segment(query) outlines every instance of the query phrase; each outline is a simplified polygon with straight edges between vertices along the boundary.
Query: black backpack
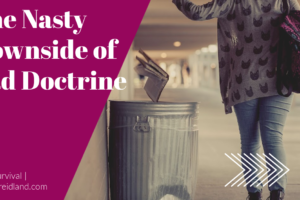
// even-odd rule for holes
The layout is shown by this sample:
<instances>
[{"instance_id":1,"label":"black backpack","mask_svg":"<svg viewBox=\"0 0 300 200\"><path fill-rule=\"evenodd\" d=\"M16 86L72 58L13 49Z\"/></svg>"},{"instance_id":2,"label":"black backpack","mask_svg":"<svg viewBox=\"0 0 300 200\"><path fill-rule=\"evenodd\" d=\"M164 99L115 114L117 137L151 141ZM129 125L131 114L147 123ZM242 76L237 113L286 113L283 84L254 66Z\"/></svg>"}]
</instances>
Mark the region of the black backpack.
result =
<instances>
[{"instance_id":1,"label":"black backpack","mask_svg":"<svg viewBox=\"0 0 300 200\"><path fill-rule=\"evenodd\" d=\"M283 7L285 11L280 28L280 36L278 57L277 70L277 90L279 94L286 97L290 96L293 92L300 93L300 11L293 10L289 12L287 0L283 0ZM282 93L283 86L287 88L288 92L286 95Z\"/></svg>"}]
</instances>

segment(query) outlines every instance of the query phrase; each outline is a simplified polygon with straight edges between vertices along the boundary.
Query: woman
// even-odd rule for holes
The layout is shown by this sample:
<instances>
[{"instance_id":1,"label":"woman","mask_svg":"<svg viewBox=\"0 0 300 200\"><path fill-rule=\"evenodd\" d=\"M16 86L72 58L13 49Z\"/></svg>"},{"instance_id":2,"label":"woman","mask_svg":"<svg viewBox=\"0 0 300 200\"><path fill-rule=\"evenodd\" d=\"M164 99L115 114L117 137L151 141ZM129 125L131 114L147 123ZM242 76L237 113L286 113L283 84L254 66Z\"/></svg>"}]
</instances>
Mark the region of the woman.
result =
<instances>
[{"instance_id":1,"label":"woman","mask_svg":"<svg viewBox=\"0 0 300 200\"><path fill-rule=\"evenodd\" d=\"M195 5L188 0L172 0L178 9L190 19L200 21L214 18L218 18L218 32L220 83L221 92L226 114L231 113L233 105L237 118L240 131L242 155L256 155L259 151L261 137L265 155L272 155L284 164L286 163L285 154L282 142L282 133L286 118L290 108L292 97L283 97L278 94L276 87L276 71L277 55L279 36L279 26L281 22L281 17L284 12L283 0L215 0L203 5ZM248 200L258 200L262 199L262 184L255 173L251 178L245 174L245 179L247 180ZM287 182L287 176L285 175L271 185L269 185L270 195L270 200L283 200ZM289 10L300 10L297 0L288 0L288 6ZM273 180L277 180L276 176Z\"/></svg>"}]
</instances>

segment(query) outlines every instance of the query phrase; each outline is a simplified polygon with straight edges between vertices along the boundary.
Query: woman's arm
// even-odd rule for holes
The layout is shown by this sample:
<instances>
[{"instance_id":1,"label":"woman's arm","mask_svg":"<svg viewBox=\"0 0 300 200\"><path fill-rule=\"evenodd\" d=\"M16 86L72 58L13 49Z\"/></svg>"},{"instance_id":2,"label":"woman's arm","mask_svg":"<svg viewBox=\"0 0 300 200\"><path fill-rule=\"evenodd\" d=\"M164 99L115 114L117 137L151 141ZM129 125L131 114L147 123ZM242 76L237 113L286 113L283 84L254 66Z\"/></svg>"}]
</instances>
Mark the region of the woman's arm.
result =
<instances>
[{"instance_id":1,"label":"woman's arm","mask_svg":"<svg viewBox=\"0 0 300 200\"><path fill-rule=\"evenodd\" d=\"M231 10L234 3L234 0L214 0L210 2L203 5L196 5L188 0L172 0L172 1L182 13L190 19L198 21L208 20L214 18L219 18L226 17L229 11Z\"/></svg>"}]
</instances>

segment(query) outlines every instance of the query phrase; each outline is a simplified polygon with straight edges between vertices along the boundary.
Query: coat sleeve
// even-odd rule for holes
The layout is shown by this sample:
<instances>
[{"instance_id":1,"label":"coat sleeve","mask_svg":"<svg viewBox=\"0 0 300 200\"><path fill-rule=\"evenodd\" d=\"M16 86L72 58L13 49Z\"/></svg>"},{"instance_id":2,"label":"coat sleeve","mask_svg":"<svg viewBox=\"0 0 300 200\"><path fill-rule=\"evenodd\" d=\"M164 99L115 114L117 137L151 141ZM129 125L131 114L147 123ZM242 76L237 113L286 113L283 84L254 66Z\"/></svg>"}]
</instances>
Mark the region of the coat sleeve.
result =
<instances>
[{"instance_id":1,"label":"coat sleeve","mask_svg":"<svg viewBox=\"0 0 300 200\"><path fill-rule=\"evenodd\" d=\"M232 8L234 3L234 0L213 0L205 4L201 5L196 5L190 1L188 0L172 0L172 1L181 12L187 17L192 20L198 21L202 21L207 20L214 18L221 18L226 17L229 12Z\"/></svg>"}]
</instances>

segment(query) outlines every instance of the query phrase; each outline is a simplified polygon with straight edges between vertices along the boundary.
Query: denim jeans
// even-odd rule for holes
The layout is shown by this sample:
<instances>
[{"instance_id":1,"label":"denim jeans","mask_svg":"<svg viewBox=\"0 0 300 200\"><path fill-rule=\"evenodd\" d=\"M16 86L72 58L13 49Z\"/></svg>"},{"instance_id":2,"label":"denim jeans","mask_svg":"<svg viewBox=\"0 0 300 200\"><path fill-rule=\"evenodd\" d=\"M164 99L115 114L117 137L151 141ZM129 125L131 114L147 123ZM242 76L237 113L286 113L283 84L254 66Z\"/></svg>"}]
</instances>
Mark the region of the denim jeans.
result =
<instances>
[{"instance_id":1,"label":"denim jeans","mask_svg":"<svg viewBox=\"0 0 300 200\"><path fill-rule=\"evenodd\" d=\"M256 153L259 153L260 145L260 140L261 138L264 151L264 154L271 158L268 154L271 154L278 160L286 166L286 160L285 153L282 141L283 134L283 130L287 115L290 109L292 100L292 95L289 97L284 97L276 94L275 96L265 97L252 100L235 105L234 108L239 126L241 142L242 157L249 161L245 154L253 160L257 162L253 156L259 158ZM255 174L250 177L249 176L255 171L251 165L247 165L252 171L245 176L249 169L243 165L244 170L244 178L246 179L248 192L255 192L260 191L267 180L263 181L267 176L262 177L262 180L258 180L257 174L261 171L252 161L252 165L259 169ZM284 191L287 183L287 174L280 178L277 182L270 186L276 179L276 175L279 171L276 171L269 179L275 176L274 180L269 182L269 190L271 191L280 189ZM280 169L261 154L258 154L278 170ZM271 174L274 170L268 163L266 167L270 168L269 174ZM265 171L258 176L260 176L266 173ZM245 160L244 163L248 164ZM278 178L282 175L281 173Z\"/></svg>"}]
</instances>

